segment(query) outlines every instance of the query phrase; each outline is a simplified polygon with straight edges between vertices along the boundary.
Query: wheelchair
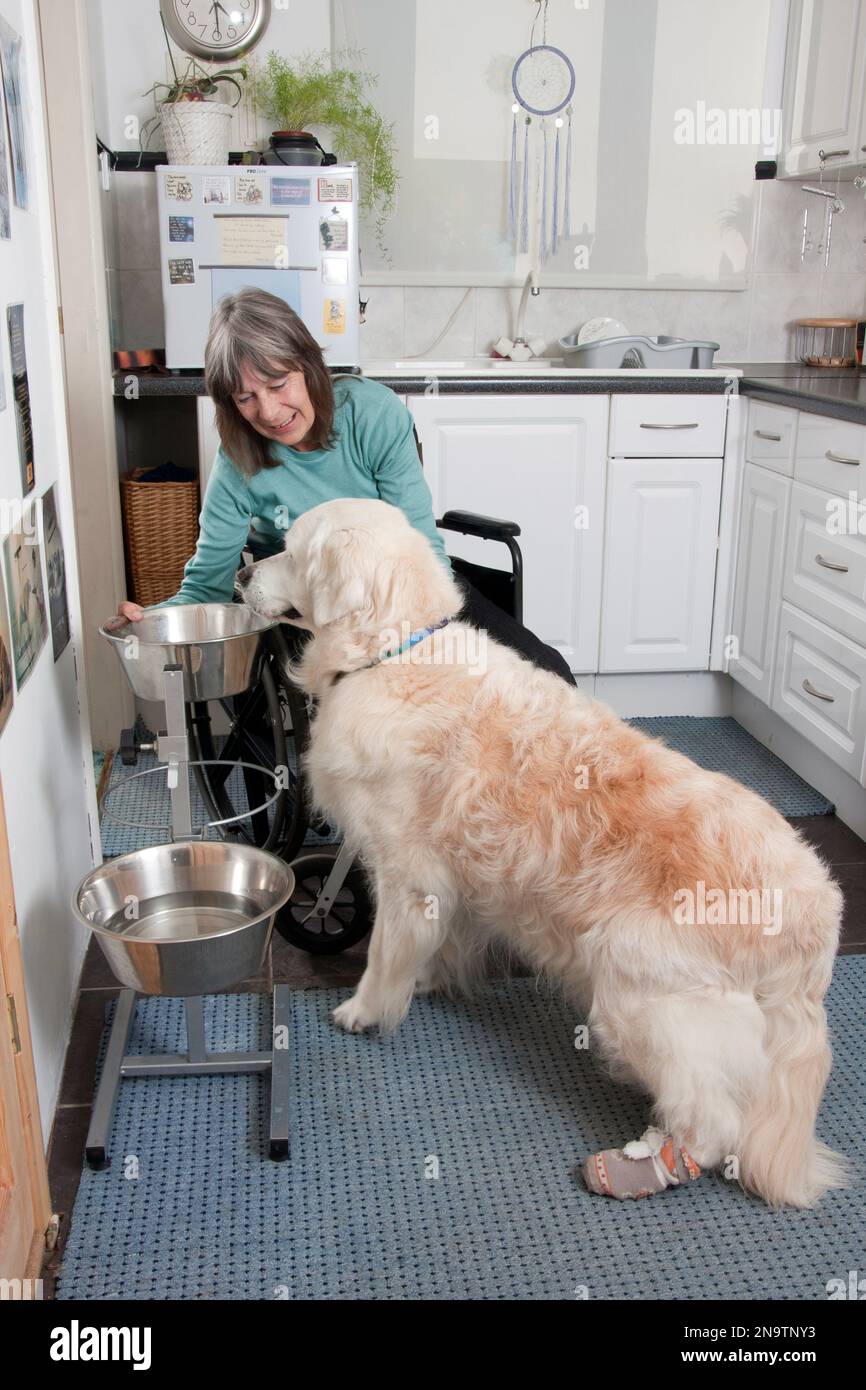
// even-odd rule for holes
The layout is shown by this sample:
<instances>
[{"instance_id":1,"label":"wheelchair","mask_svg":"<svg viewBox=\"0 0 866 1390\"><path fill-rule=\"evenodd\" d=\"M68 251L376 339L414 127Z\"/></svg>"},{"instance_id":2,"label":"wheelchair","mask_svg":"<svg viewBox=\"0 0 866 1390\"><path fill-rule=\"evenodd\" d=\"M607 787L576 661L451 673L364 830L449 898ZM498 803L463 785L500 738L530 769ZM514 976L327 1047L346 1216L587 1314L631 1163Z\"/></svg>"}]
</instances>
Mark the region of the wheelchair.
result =
<instances>
[{"instance_id":1,"label":"wheelchair","mask_svg":"<svg viewBox=\"0 0 866 1390\"><path fill-rule=\"evenodd\" d=\"M360 942L372 927L373 907L366 875L345 846L331 843L336 832L325 821L312 817L303 761L309 740L313 702L288 679L287 662L298 657L306 639L302 631L279 625L262 634L258 679L245 694L216 702L188 702L186 708L187 729L197 787L212 822L227 821L243 815L234 763L242 763L243 787L248 807L261 806L273 791L275 774L279 774L280 790L270 807L217 829L223 838L254 844L290 862L295 876L295 890L289 902L276 914L275 927L287 942L311 954L337 954ZM467 579L483 596L521 623L523 612L523 570L517 523L451 509L436 522L437 528L504 544L510 553L511 570L491 568L451 556L454 573ZM251 530L241 562L259 560L274 552L261 535ZM121 734L121 761L135 762L143 730L138 726ZM220 705L229 727L221 747L214 729L215 703ZM310 831L322 836L322 845L304 845Z\"/></svg>"}]
</instances>

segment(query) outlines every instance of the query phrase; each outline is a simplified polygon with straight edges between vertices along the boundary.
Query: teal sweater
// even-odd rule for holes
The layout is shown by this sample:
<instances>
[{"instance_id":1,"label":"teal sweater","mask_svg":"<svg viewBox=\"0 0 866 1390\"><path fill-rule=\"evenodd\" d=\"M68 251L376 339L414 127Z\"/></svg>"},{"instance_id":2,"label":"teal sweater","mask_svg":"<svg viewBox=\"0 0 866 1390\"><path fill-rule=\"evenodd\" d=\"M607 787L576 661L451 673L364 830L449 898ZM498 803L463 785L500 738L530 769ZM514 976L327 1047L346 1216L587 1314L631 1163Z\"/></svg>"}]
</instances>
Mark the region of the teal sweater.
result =
<instances>
[{"instance_id":1,"label":"teal sweater","mask_svg":"<svg viewBox=\"0 0 866 1390\"><path fill-rule=\"evenodd\" d=\"M420 465L410 412L388 387L360 377L341 377L334 380L336 446L303 452L272 441L271 449L279 464L247 478L220 447L206 490L196 551L186 564L181 589L164 603L231 602L235 576L251 523L277 553L282 547L285 530L298 516L322 502L339 498L379 498L400 508L414 527L427 537L450 574L451 565L434 522L431 496Z\"/></svg>"}]
</instances>

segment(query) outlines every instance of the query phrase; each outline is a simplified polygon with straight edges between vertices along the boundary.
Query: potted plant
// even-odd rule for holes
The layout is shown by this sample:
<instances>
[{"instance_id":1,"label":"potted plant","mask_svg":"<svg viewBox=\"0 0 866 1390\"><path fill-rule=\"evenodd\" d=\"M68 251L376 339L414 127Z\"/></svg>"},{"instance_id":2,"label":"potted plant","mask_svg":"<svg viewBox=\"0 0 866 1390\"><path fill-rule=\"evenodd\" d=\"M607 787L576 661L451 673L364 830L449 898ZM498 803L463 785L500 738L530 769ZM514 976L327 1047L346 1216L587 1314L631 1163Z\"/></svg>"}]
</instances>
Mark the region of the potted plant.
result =
<instances>
[{"instance_id":1,"label":"potted plant","mask_svg":"<svg viewBox=\"0 0 866 1390\"><path fill-rule=\"evenodd\" d=\"M374 75L360 67L355 60L364 56L349 49L334 53L307 54L290 61L274 51L268 54L265 64L251 75L249 86L256 109L276 124L270 148L278 153L278 137L308 135L310 125L328 128L330 142L340 163L357 162L359 169L359 208L374 215L376 240L381 250L385 251L382 234L385 219L393 212L398 181L393 123L386 123L366 97L364 88L378 81Z\"/></svg>"},{"instance_id":2,"label":"potted plant","mask_svg":"<svg viewBox=\"0 0 866 1390\"><path fill-rule=\"evenodd\" d=\"M166 42L173 75L173 82L157 82L143 95L154 95L155 115L141 125L140 143L143 150L157 126L162 127L168 164L224 164L228 162L231 113L243 95L238 77L247 78L247 67L241 66L211 73L190 57L182 73L178 72L166 32ZM221 81L229 84L236 89L236 100L230 104L217 100ZM162 98L157 97L160 92L166 93Z\"/></svg>"}]
</instances>

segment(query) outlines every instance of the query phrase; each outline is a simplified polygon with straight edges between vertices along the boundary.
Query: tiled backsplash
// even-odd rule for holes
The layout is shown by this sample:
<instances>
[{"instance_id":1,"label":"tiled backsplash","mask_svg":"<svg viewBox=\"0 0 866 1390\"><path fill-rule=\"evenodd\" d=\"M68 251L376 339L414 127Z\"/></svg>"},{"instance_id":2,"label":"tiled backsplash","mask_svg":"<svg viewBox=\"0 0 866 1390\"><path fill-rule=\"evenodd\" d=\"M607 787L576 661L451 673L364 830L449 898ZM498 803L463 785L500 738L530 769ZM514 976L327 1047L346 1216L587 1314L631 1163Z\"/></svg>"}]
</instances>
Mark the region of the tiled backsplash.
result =
<instances>
[{"instance_id":1,"label":"tiled backsplash","mask_svg":"<svg viewBox=\"0 0 866 1390\"><path fill-rule=\"evenodd\" d=\"M750 287L742 291L631 289L542 289L540 297L528 299L526 336L543 338L553 351L558 338L578 329L587 319L601 314L619 319L634 333L662 333L719 341L719 361L793 361L793 319L823 315L866 318L866 201L850 182L840 185L846 210L834 219L829 268L821 271L800 262L800 233L805 196L800 181L763 181L755 184L754 256ZM119 173L103 200L109 299L116 347L158 347L164 344L155 179L152 173ZM426 352L466 294L464 287L372 286L363 292L368 304L361 340L364 360L397 358ZM487 354L498 336L513 333L519 290L477 287L466 299L446 337L432 351L438 359Z\"/></svg>"}]
</instances>

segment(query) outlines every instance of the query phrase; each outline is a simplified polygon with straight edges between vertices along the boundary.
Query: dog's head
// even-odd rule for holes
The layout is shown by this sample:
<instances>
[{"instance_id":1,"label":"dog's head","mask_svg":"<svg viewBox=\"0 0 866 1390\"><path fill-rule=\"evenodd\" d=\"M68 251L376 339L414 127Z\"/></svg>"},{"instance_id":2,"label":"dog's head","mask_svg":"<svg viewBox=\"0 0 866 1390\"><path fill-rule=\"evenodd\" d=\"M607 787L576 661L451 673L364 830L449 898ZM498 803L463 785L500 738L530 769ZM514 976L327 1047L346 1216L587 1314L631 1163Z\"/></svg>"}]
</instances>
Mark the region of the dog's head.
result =
<instances>
[{"instance_id":1,"label":"dog's head","mask_svg":"<svg viewBox=\"0 0 866 1390\"><path fill-rule=\"evenodd\" d=\"M314 632L338 624L347 631L370 631L407 623L415 627L457 613L462 605L462 595L441 564L428 540L410 524L401 509L374 499L338 499L321 504L301 515L287 533L283 552L240 570L236 583L245 603L265 618L277 618Z\"/></svg>"}]
</instances>

